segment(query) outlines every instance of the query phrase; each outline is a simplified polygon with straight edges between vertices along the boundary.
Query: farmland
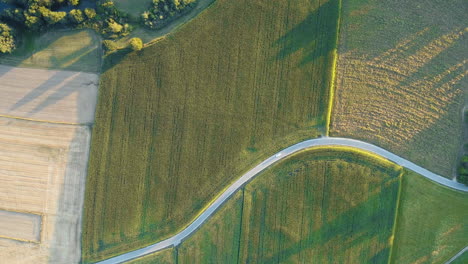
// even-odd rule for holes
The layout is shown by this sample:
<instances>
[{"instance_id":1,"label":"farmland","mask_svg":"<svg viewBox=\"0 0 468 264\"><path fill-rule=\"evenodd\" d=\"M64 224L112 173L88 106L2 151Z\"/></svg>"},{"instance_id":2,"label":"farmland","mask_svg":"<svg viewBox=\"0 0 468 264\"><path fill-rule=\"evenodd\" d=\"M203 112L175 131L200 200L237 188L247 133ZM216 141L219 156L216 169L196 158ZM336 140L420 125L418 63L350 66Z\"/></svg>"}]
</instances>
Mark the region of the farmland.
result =
<instances>
[{"instance_id":1,"label":"farmland","mask_svg":"<svg viewBox=\"0 0 468 264\"><path fill-rule=\"evenodd\" d=\"M342 9L342 21L339 39L336 91L331 126L331 135L355 138L376 144L441 175L451 178L454 174L458 152L461 146L462 112L464 101L464 91L468 84L466 65L468 61L466 54L468 38L466 3L462 0L444 1L425 0L421 1L387 1L365 0L363 1L344 1Z\"/></svg>"},{"instance_id":2,"label":"farmland","mask_svg":"<svg viewBox=\"0 0 468 264\"><path fill-rule=\"evenodd\" d=\"M219 0L198 16L175 32L139 52L114 54L105 60L94 128L86 198L83 244L83 257L85 261L93 261L158 241L174 233L187 224L226 186L253 165L282 148L307 138L312 138L325 133L333 51L335 47L338 7L338 1L304 1L284 1L273 4L269 1L235 1Z\"/></svg>"},{"instance_id":3,"label":"farmland","mask_svg":"<svg viewBox=\"0 0 468 264\"><path fill-rule=\"evenodd\" d=\"M173 247L144 257L143 257L126 263L131 264L176 264L175 259L175 255Z\"/></svg>"},{"instance_id":4,"label":"farmland","mask_svg":"<svg viewBox=\"0 0 468 264\"><path fill-rule=\"evenodd\" d=\"M11 116L16 118L20 118L36 120L43 120L49 122L82 124L93 122L97 93L98 75L91 73L37 69L19 68L0 65L0 95L0 116Z\"/></svg>"},{"instance_id":5,"label":"farmland","mask_svg":"<svg viewBox=\"0 0 468 264\"><path fill-rule=\"evenodd\" d=\"M92 30L74 30L72 31L54 31L48 32L40 36L30 33L25 36L25 40L22 46L11 54L4 54L0 55L0 64L14 66L36 68L57 69L88 72L99 72L101 65L101 50L99 37Z\"/></svg>"},{"instance_id":6,"label":"farmland","mask_svg":"<svg viewBox=\"0 0 468 264\"><path fill-rule=\"evenodd\" d=\"M400 203L397 222L392 260L392 263L444 263L456 254L467 245L468 227L466 220L468 217L468 194L449 189L436 184L412 172L407 171L403 177Z\"/></svg>"},{"instance_id":7,"label":"farmland","mask_svg":"<svg viewBox=\"0 0 468 264\"><path fill-rule=\"evenodd\" d=\"M52 124L6 118L0 117L0 209L3 215L10 214L1 221L0 232L0 259L5 263L71 263L78 262L80 258L80 229L87 161L91 134L88 127Z\"/></svg>"},{"instance_id":8,"label":"farmland","mask_svg":"<svg viewBox=\"0 0 468 264\"><path fill-rule=\"evenodd\" d=\"M381 159L346 148L315 148L292 156L263 172L236 194L209 220L197 231L177 248L177 263L361 263L386 263L389 256L400 181L401 168Z\"/></svg>"}]
</instances>

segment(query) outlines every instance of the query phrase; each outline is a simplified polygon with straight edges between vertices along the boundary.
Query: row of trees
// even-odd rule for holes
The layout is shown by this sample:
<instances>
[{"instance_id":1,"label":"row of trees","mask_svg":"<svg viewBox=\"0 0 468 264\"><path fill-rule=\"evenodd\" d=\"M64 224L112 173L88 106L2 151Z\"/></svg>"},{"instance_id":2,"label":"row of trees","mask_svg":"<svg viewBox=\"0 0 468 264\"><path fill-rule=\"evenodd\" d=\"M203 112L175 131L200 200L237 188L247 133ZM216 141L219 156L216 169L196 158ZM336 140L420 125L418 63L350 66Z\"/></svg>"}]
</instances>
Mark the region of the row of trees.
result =
<instances>
[{"instance_id":1,"label":"row of trees","mask_svg":"<svg viewBox=\"0 0 468 264\"><path fill-rule=\"evenodd\" d=\"M105 39L110 40L119 38L128 35L133 28L129 23L129 16L116 8L112 0L91 0L94 6L85 8L80 8L80 0L10 0L11 7L0 11L0 53L10 53L15 49L18 44L21 33L26 31L35 32L39 32L55 28L89 28L93 29L102 35ZM141 16L143 25L153 29L157 29L162 27L175 18L192 9L196 4L196 0L151 0L151 4L148 11L145 11ZM141 40L134 38L129 42L129 46L135 50L139 50L143 46ZM116 48L114 43L108 41L103 43L105 48L109 51Z\"/></svg>"},{"instance_id":2,"label":"row of trees","mask_svg":"<svg viewBox=\"0 0 468 264\"><path fill-rule=\"evenodd\" d=\"M192 9L196 4L196 0L152 0L152 3L148 11L143 12L141 16L142 22L146 27L153 29L157 29L162 27L170 21L175 18Z\"/></svg>"},{"instance_id":3,"label":"row of trees","mask_svg":"<svg viewBox=\"0 0 468 264\"><path fill-rule=\"evenodd\" d=\"M18 41L18 34L15 33L28 31L33 32L39 32L54 28L66 27L67 28L90 28L95 30L101 34L106 38L113 39L128 35L132 28L127 22L129 17L117 9L112 0L101 0L96 2L95 8L79 8L80 0L13 0L11 8L4 9L0 13L1 32L0 39L0 53L8 53L16 48ZM68 9L68 11L60 11L60 10Z\"/></svg>"}]
</instances>

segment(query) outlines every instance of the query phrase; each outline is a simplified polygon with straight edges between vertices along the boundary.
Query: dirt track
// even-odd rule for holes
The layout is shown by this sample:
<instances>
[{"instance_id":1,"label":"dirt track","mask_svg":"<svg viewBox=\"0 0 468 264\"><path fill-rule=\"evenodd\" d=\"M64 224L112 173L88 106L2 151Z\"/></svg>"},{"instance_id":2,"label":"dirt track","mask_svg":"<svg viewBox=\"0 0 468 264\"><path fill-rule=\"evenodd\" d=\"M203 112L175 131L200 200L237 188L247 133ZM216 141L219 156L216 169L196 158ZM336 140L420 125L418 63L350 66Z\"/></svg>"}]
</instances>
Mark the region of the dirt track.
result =
<instances>
[{"instance_id":1,"label":"dirt track","mask_svg":"<svg viewBox=\"0 0 468 264\"><path fill-rule=\"evenodd\" d=\"M36 69L18 68L0 65L0 111L0 116L4 116L17 117L42 121L65 123L92 123L94 119L95 106L97 95L98 75L90 73Z\"/></svg>"}]
</instances>

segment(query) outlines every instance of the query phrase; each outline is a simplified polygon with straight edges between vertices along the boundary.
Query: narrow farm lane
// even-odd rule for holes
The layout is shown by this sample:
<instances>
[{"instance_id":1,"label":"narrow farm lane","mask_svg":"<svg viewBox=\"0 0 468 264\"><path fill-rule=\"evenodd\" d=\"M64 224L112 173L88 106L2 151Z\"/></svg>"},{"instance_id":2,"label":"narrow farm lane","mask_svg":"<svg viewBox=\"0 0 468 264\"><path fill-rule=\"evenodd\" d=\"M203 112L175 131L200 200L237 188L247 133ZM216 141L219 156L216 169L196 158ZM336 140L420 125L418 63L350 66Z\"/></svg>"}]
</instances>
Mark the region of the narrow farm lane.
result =
<instances>
[{"instance_id":1,"label":"narrow farm lane","mask_svg":"<svg viewBox=\"0 0 468 264\"><path fill-rule=\"evenodd\" d=\"M239 189L265 169L277 162L288 157L297 152L315 147L324 146L341 146L350 147L370 152L385 158L401 166L411 170L433 181L442 185L459 191L468 192L468 186L456 182L445 178L429 171L403 158L375 145L361 141L347 138L323 137L304 141L289 147L273 155L246 173L236 181L217 197L215 201L198 216L191 224L175 235L167 239L144 248L132 251L97 263L100 264L114 264L121 263L153 253L172 246L176 246L198 229L215 211Z\"/></svg>"}]
</instances>

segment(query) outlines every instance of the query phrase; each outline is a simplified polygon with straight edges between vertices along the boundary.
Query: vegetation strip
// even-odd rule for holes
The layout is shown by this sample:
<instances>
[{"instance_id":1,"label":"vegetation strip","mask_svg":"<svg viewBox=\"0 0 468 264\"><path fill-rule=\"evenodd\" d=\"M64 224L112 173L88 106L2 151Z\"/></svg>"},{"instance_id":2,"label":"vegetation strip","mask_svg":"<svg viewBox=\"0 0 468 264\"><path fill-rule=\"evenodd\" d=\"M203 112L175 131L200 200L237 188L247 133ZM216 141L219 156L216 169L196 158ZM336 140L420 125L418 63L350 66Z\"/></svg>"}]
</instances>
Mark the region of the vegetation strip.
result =
<instances>
[{"instance_id":1,"label":"vegetation strip","mask_svg":"<svg viewBox=\"0 0 468 264\"><path fill-rule=\"evenodd\" d=\"M121 263L147 255L161 250L167 248L178 245L202 225L215 211L239 189L265 169L277 162L284 159L289 156L300 151L314 147L325 146L339 146L355 148L389 160L401 166L416 172L429 179L447 187L464 192L468 192L468 186L463 185L449 180L422 168L417 165L379 147L368 143L356 140L343 138L331 138L326 137L304 141L281 151L267 159L246 173L240 178L226 189L218 198L189 225L173 237L141 249L129 252L97 263L102 264L112 264Z\"/></svg>"}]
</instances>

